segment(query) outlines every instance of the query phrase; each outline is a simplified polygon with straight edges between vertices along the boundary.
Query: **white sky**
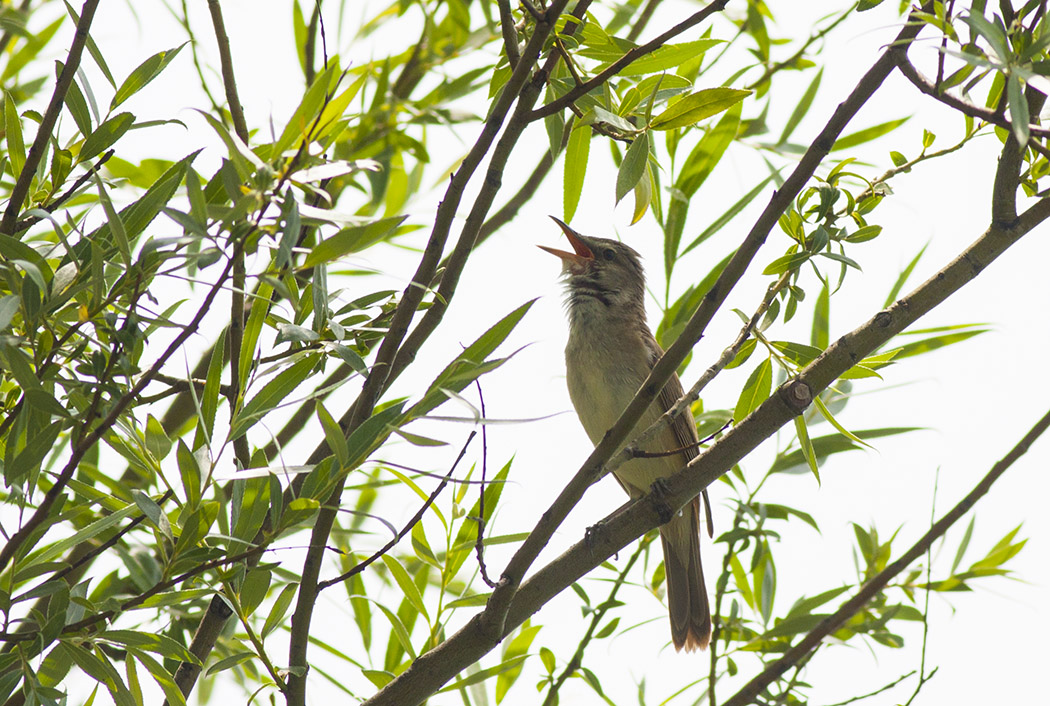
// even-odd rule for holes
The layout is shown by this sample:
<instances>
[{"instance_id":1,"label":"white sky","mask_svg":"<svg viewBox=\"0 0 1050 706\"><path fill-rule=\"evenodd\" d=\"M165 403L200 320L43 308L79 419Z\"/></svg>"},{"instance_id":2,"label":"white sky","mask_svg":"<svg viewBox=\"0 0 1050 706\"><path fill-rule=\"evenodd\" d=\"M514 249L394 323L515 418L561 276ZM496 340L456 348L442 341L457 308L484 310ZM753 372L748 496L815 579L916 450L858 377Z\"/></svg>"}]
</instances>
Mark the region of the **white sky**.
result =
<instances>
[{"instance_id":1,"label":"white sky","mask_svg":"<svg viewBox=\"0 0 1050 706\"><path fill-rule=\"evenodd\" d=\"M839 420L852 429L910 425L929 429L878 443L876 452L841 455L821 468L821 486L808 476L782 477L770 485L765 500L799 507L819 518L822 535L798 521L784 528L778 558L778 609L782 614L799 593L823 590L853 578L851 522L877 525L883 539L899 528L895 557L928 527L935 481L938 515L955 503L1046 411L1047 292L1045 226L1032 234L919 326L988 321L994 331L960 345L887 369L884 383L857 385L857 392L891 388L853 400ZM534 247L557 244L561 236L545 215L561 215L560 162L546 185L520 216L481 249L466 271L442 334L426 345L420 371L398 382L400 394L412 394L459 349L504 314L532 297L541 297L503 351L529 345L483 384L490 417L556 416L537 422L489 429L489 465L492 473L513 456L515 470L494 530L501 534L528 530L590 449L565 393L561 352L566 334L555 260ZM941 668L919 702L1027 702L1042 684L1040 669L1047 653L1041 637L1050 630L1047 495L1047 441L1038 443L981 502L968 560L973 561L1019 522L1029 545L1009 566L1019 580L977 581L975 593L932 597L927 668ZM986 136L978 144L892 181L895 193L871 218L886 227L880 239L854 248L864 274L852 274L832 302L832 337L845 333L874 314L903 265L926 243L930 246L911 283L923 281L979 235L989 220L988 194L999 142ZM301 76L291 47L289 2L228 1L223 4L250 128L266 129L270 115L279 130L301 93ZM634 703L635 683L645 679L650 703L657 703L707 665L701 657L677 655L667 647L667 621L654 599L637 589L622 596L653 622L622 637L593 644L587 660L601 660L606 691L619 703ZM126 137L146 155L162 150L172 159L207 144L197 165L202 174L224 153L201 118L187 108L205 105L197 98L188 47L164 76L127 104L142 120L176 116L190 127L161 127ZM839 29L825 49L827 67L817 104L794 134L795 141L807 143L896 31L893 1ZM919 666L920 627L904 631L907 650L839 648L822 652L806 674L815 703L831 703L866 693ZM906 127L858 154L873 163L862 171L873 177L889 166L888 149L917 154L924 127L938 134L937 148L949 145L962 133L961 120L893 77L846 132L910 114ZM614 175L603 144L593 141L591 170L573 225L586 234L621 237L645 255L654 289L661 292L662 237L651 215L629 228L630 204L613 209ZM94 34L119 79L148 55L185 41L159 2L137 2L138 24L123 3L102 3ZM766 174L754 152L735 146L693 202L686 234L697 232ZM684 383L688 386L734 336L740 324L731 307L752 312L768 280L753 275L736 290L697 349ZM537 617L544 627L536 641L566 658L584 630L575 595L562 596ZM620 489L608 480L587 495L540 561L581 538L584 528L624 502ZM672 288L680 293L693 273L700 277L741 239L752 221L743 216L679 264ZM356 632L343 593L325 592L315 623L319 637L337 643ZM814 24L816 4L771 2L782 36L800 36ZM731 406L757 359L720 377L704 395L709 410ZM527 174L547 139L539 125L508 168L506 194ZM386 248L352 264L373 264L403 283L415 262L408 252ZM435 143L429 185L472 140L475 128L467 128L460 140ZM337 39L335 13L328 17L330 49L360 62L387 50ZM536 703L535 671L529 670L504 703ZM423 194L412 206L410 222L428 224L440 193ZM808 343L808 314L767 334ZM757 481L775 448L770 443L742 464L748 477ZM576 679L562 690L563 703L596 703L593 692ZM727 488L711 488L719 531L731 522ZM758 258L756 271L784 251L788 239L776 230ZM203 1L195 17L206 55L215 58ZM914 679L870 703L907 701ZM793 105L783 98L770 118L774 137ZM313 701L338 696L320 677L310 683ZM940 569L948 567L968 518L951 535ZM459 448L455 440L449 449L425 462L442 471ZM712 586L719 556L705 541L705 565ZM682 7L668 4L650 26L665 27ZM408 501L403 508L386 508L397 526L416 510ZM487 557L496 574L510 549L496 547ZM430 427L437 434L461 440L468 428ZM347 684L359 694L371 693L363 679L347 673ZM812 76L782 76L799 95ZM277 662L287 659L277 634L268 643ZM585 584L594 599L608 589L592 580ZM376 40L404 43L416 30ZM373 290L372 282L350 281L348 287ZM673 703L688 704L699 694L692 691ZM448 694L433 703L459 703Z\"/></svg>"}]
</instances>

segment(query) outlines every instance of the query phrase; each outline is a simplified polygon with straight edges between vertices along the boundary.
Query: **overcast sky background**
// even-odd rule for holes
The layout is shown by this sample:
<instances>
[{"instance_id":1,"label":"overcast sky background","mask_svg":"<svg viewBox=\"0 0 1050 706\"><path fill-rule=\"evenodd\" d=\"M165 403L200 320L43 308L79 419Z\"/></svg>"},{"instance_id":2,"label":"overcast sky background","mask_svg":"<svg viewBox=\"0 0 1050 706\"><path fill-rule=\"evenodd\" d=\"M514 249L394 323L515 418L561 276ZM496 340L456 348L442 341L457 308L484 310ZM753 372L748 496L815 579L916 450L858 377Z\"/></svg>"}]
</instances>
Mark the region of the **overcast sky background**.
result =
<instances>
[{"instance_id":1,"label":"overcast sky background","mask_svg":"<svg viewBox=\"0 0 1050 706\"><path fill-rule=\"evenodd\" d=\"M929 526L935 485L937 515L955 503L1047 410L1047 227L1034 232L919 326L988 322L994 331L954 347L886 369L883 382L855 386L857 392L876 391L852 401L839 419L850 429L917 425L928 430L876 443L877 450L834 457L821 470L821 485L810 476L785 476L770 484L765 499L801 508L819 518L821 534L798 522L784 527L778 558L778 609L782 614L796 595L853 579L851 522L877 525L883 538L898 530L895 557ZM534 246L560 244L561 235L546 214L562 215L560 161L539 195L470 261L441 335L427 344L419 376L405 375L394 394L413 394L464 345L521 302L540 297L503 351L527 346L500 371L483 380L490 417L548 417L538 422L489 429L489 467L493 471L514 457L514 469L493 532L527 532L591 449L565 392L562 354L566 333L557 261ZM977 524L967 559L972 562L1020 522L1029 545L1009 566L1019 580L979 581L973 594L933 595L926 668L940 667L918 703L1026 702L1042 690L1050 582L1047 460L1050 442L1040 441L976 508ZM930 245L910 284L919 284L983 232L989 218L989 188L1000 143L988 135L960 153L925 165L892 181L895 194L873 214L884 235L853 250L865 272L851 274L832 302L832 339L860 325L878 309L901 269L926 243ZM292 45L289 2L225 1L223 7L250 129L280 129L301 96L302 80ZM608 659L606 691L620 703L632 703L637 681L645 680L650 703L658 703L687 680L682 674L707 672L706 659L670 650L666 617L652 597L638 588L621 596L653 621L622 638L595 643L587 659ZM204 107L187 49L158 81L128 102L139 119L175 117L187 124L131 133L123 139L147 156L178 157L206 145L195 167L209 175L225 151L193 107ZM825 75L817 103L793 135L806 145L897 31L894 1L845 23L824 47ZM962 135L962 119L922 97L895 74L846 132L907 115L913 116L903 129L855 154L872 163L862 171L873 178L889 167L889 149L916 155L924 127L938 134L937 148L950 145ZM630 228L631 204L614 208L614 171L602 141L594 140L587 184L572 226L587 234L621 238L644 255L654 291L662 292L662 236L651 215ZM860 645L823 652L805 675L815 687L813 703L832 703L868 692L919 666L920 625L903 632L909 649L871 653ZM92 34L119 79L154 52L186 40L161 3L139 3L103 3ZM734 146L693 202L685 238L698 232L767 173L756 152ZM383 5L350 1L341 34L336 12L326 13L329 50L359 63L396 50L417 36L414 19L366 42L351 43L352 27ZM753 312L769 280L752 274L730 297L696 351L684 384L691 385L741 326L732 308ZM549 559L581 537L585 528L625 501L619 486L607 479L588 494L540 560ZM537 617L544 626L536 642L566 656L585 628L574 595L560 597ZM744 215L679 264L671 290L679 292L737 245L753 221ZM356 633L345 595L329 590L315 624L319 637L337 643ZM802 37L830 3L772 2L779 37ZM403 286L416 256L391 246L348 264L382 269L394 285ZM704 394L707 409L730 408L758 358L723 375ZM433 163L427 186L471 145L477 129L470 125L457 138L431 142ZM507 195L531 169L547 138L538 124L527 146L518 149L504 182ZM430 427L430 432L453 440L446 453L426 456L431 470L445 470L469 428ZM194 20L205 55L218 64L204 2L194 3ZM441 193L422 194L410 207L409 223L429 224ZM742 464L748 477L757 480L782 440L770 442ZM756 262L756 273L788 247L787 237L775 230ZM647 37L695 6L668 2L658 11ZM732 522L725 488L712 486L716 531ZM766 335L808 343L807 315ZM563 689L563 703L595 703L598 697L578 680ZM523 678L504 703L537 703L532 681ZM786 92L800 95L812 76L781 75ZM951 532L941 573L948 567L969 518ZM895 703L907 700L913 681L868 703ZM322 679L311 681L312 701L336 695ZM388 520L400 526L417 508L389 508ZM716 553L704 542L709 584L717 574ZM491 549L488 565L497 572L511 549ZM781 100L782 114L769 117L775 136L791 108ZM371 693L366 681L348 673L348 683L359 694ZM277 634L268 643L279 662L287 657ZM157 221L155 235L172 235L175 225ZM594 581L585 584L595 598L608 590ZM380 288L371 281L350 281L347 288ZM816 295L815 278L807 274L801 284ZM459 703L458 697L446 694L433 703ZM729 36L726 24L719 22L714 36ZM913 56L932 58L928 43ZM745 118L758 109L746 103ZM831 433L825 424L812 433Z\"/></svg>"}]
</instances>

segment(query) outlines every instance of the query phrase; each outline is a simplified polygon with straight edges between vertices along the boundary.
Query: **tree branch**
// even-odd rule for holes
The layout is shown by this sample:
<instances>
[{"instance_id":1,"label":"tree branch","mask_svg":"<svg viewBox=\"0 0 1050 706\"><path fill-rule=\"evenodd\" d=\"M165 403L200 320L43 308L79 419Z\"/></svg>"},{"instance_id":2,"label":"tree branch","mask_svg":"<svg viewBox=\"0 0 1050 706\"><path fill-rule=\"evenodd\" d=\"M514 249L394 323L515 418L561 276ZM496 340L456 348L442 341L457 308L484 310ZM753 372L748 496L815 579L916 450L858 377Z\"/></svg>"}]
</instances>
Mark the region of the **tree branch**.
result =
<instances>
[{"instance_id":1,"label":"tree branch","mask_svg":"<svg viewBox=\"0 0 1050 706\"><path fill-rule=\"evenodd\" d=\"M629 50L619 59L587 81L575 86L559 98L531 112L527 119L531 122L556 113L569 106L576 100L603 84L632 62L662 47L666 42L705 20L710 16L723 10L729 0L715 0L691 16L643 45L639 45Z\"/></svg>"},{"instance_id":2,"label":"tree branch","mask_svg":"<svg viewBox=\"0 0 1050 706\"><path fill-rule=\"evenodd\" d=\"M33 143L27 155L25 164L18 176L9 201L0 224L0 233L13 234L18 215L28 195L32 180L42 159L63 106L65 97L78 69L84 48L87 42L92 21L100 0L85 0L70 48L50 101L43 115Z\"/></svg>"},{"instance_id":3,"label":"tree branch","mask_svg":"<svg viewBox=\"0 0 1050 706\"><path fill-rule=\"evenodd\" d=\"M888 585L889 581L905 570L920 557L980 500L997 480L1009 469L1050 426L1050 412L1047 412L1004 458L995 464L974 488L935 524L899 558L874 577L836 611L825 619L779 659L770 665L725 702L722 706L745 706L753 703L765 688L820 644L822 640L837 629Z\"/></svg>"}]
</instances>

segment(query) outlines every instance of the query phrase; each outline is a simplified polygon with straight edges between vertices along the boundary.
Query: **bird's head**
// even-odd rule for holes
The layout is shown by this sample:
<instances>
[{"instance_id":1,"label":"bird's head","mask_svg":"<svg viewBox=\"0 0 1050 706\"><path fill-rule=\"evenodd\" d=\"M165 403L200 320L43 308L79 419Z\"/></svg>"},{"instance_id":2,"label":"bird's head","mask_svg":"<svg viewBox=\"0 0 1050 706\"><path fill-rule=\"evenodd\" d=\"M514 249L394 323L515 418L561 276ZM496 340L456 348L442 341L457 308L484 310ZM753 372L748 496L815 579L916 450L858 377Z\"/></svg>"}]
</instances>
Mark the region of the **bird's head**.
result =
<instances>
[{"instance_id":1,"label":"bird's head","mask_svg":"<svg viewBox=\"0 0 1050 706\"><path fill-rule=\"evenodd\" d=\"M541 245L540 248L559 257L562 261L569 297L569 307L573 308L596 301L608 308L619 310L644 308L645 280L639 254L632 248L618 241L581 235L559 219L552 217L570 241L573 253Z\"/></svg>"}]
</instances>

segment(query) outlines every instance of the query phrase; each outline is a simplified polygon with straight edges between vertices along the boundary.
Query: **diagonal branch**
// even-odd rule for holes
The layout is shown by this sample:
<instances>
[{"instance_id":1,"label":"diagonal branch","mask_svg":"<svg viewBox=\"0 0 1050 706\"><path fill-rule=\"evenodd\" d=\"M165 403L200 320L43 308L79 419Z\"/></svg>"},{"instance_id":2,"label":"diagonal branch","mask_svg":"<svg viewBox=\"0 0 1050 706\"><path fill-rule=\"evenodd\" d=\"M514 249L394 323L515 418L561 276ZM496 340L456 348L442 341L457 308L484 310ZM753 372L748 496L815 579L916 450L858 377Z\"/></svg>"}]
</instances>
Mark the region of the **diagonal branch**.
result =
<instances>
[{"instance_id":1,"label":"diagonal branch","mask_svg":"<svg viewBox=\"0 0 1050 706\"><path fill-rule=\"evenodd\" d=\"M516 591L502 627L506 636L571 584L649 530L662 524L666 507L682 507L809 406L809 402L854 365L854 361L873 352L978 276L983 269L1038 225L1050 218L1050 199L1044 199L1020 216L1014 226L1005 228L993 225L962 253L914 291L831 345L827 350L688 465L684 471L668 479L658 499L646 497L616 512L596 525L586 537L537 572ZM465 668L494 648L502 637L492 638L486 629L484 611L474 616L461 630L417 660L367 702L367 706L416 706Z\"/></svg>"},{"instance_id":2,"label":"diagonal branch","mask_svg":"<svg viewBox=\"0 0 1050 706\"><path fill-rule=\"evenodd\" d=\"M804 187L849 122L882 84L894 68L894 58L888 49L861 79L848 98L838 106L831 118L803 156L793 172L773 197L677 339L657 362L634 398L541 519L511 560L504 574L508 579L508 586L497 588L490 602L505 599L500 593L511 593L568 514L589 487L607 472L606 464L633 429L638 420L698 341L730 292L746 271L780 217ZM894 43L907 42L917 35L921 26L913 23L902 30Z\"/></svg>"},{"instance_id":3,"label":"diagonal branch","mask_svg":"<svg viewBox=\"0 0 1050 706\"><path fill-rule=\"evenodd\" d=\"M950 527L967 514L972 507L990 490L992 486L1029 448L1050 426L1050 412L1047 412L1014 447L1010 452L994 465L975 487L934 525L898 559L873 578L831 615L826 618L780 658L767 667L725 702L722 706L745 706L754 702L765 688L820 645L823 640L859 611L896 577L931 548L935 541L944 536Z\"/></svg>"},{"instance_id":4,"label":"diagonal branch","mask_svg":"<svg viewBox=\"0 0 1050 706\"><path fill-rule=\"evenodd\" d=\"M43 157L60 113L64 104L65 97L78 69L83 51L89 36L89 30L100 0L85 0L70 49L47 108L42 118L33 143L27 155L25 164L18 176L9 201L0 222L0 233L13 234L17 217L28 195L32 180Z\"/></svg>"},{"instance_id":5,"label":"diagonal branch","mask_svg":"<svg viewBox=\"0 0 1050 706\"><path fill-rule=\"evenodd\" d=\"M678 24L646 43L632 48L616 61L587 81L578 84L561 97L531 112L528 121L535 121L559 112L581 97L603 84L631 63L663 46L666 42L705 20L712 15L723 10L729 0L715 0Z\"/></svg>"}]
</instances>

